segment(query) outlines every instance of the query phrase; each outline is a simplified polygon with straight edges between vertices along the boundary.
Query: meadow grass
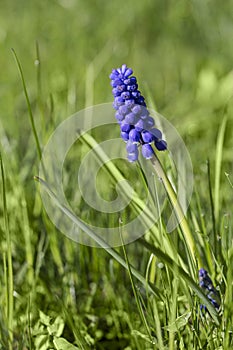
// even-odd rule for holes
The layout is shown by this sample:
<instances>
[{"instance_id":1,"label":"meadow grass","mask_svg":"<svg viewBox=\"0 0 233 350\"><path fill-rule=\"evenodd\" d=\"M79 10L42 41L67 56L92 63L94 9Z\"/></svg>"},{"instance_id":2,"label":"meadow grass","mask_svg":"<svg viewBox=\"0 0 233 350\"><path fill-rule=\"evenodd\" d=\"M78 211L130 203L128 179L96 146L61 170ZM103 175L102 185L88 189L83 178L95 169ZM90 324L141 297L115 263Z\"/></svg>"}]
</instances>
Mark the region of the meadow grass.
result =
<instances>
[{"instance_id":1,"label":"meadow grass","mask_svg":"<svg viewBox=\"0 0 233 350\"><path fill-rule=\"evenodd\" d=\"M1 236L0 349L44 350L49 349L170 349L233 349L233 288L232 177L233 120L232 87L232 62L233 50L230 44L233 31L232 6L230 2L222 3L220 9L218 2L149 1L105 2L61 0L47 3L39 2L13 1L5 2L1 12L0 44L3 54L0 61L5 73L1 75L1 90L0 153L1 171L0 232ZM144 237L130 244L116 248L108 247L95 232L84 225L80 228L106 249L92 248L77 243L64 236L47 217L40 197L39 182L64 215L68 215L76 225L80 226L79 217L104 226L109 219L91 210L78 193L73 193L76 172L84 154L101 138L101 129L87 135L69 152L64 168L64 179L70 202L77 205L76 217L61 203L47 183L38 177L41 153L49 137L58 125L71 114L86 107L112 100L108 75L112 69L126 63L134 69L144 96L150 100L152 105L175 126L183 138L191 156L194 174L194 191L188 212L183 223L168 235L166 228L166 220L170 213L170 205L176 202L175 194L168 191L160 220L152 227L153 215L147 210L143 220L151 227ZM121 224L126 218L131 219L142 209L147 185L140 167L121 161L107 162L97 178L103 198L114 198L116 182L124 176L136 192L133 203L125 214L111 218L111 225L118 223L121 237ZM221 306L218 313L198 285L198 269L202 266L208 271L221 297ZM176 176L164 153L160 158L165 175L176 182ZM158 182L151 197L156 204ZM205 304L209 311L201 313L199 304ZM104 153L97 152L97 158L106 159ZM111 136L117 136L114 129Z\"/></svg>"}]
</instances>

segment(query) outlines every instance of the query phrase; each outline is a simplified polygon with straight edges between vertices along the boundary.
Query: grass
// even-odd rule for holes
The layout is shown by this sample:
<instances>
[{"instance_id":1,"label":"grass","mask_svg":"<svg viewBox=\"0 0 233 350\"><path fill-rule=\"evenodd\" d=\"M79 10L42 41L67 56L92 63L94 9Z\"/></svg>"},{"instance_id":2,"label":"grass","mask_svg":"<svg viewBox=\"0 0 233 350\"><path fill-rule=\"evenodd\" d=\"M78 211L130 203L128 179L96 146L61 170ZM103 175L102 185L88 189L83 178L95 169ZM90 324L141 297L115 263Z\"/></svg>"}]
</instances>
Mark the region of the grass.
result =
<instances>
[{"instance_id":1,"label":"grass","mask_svg":"<svg viewBox=\"0 0 233 350\"><path fill-rule=\"evenodd\" d=\"M0 31L1 65L4 69L0 79L1 109L0 132L1 173L0 230L1 261L0 318L0 349L44 350L49 349L170 349L229 349L233 347L232 331L233 319L232 282L233 278L232 187L233 108L232 99L232 3L226 2L219 7L217 2L150 1L104 2L63 0L46 3L41 2L9 1L2 6ZM99 191L104 199L113 200L117 197L116 182L124 177L131 183L124 188L126 199L131 187L134 191L134 200L126 210L109 217L89 208L76 188L77 172L83 156L100 141L119 136L116 129L95 129L91 134L87 134L68 152L64 167L63 176L68 203L77 206L72 214L57 195L57 191L41 179L33 180L39 174L40 156L49 138L57 126L70 115L91 105L112 101L108 75L112 68L120 66L124 62L133 68L143 94L176 128L184 140L192 161L195 187L185 221L171 233L166 232L166 221L171 212L170 202L160 182L155 180L150 194L152 207L162 213L158 223L152 225L154 212L147 208L141 222L150 228L143 238L122 247L109 247L95 231L80 223L80 219L101 226L107 225L119 228L119 239L125 239L122 223L135 217L144 206L147 189L147 183L141 168L119 159L109 162L104 151L96 151L96 161L107 161L97 176ZM38 181L50 195L53 205L60 207L62 218L67 216L105 248L89 247L71 240L60 232L48 218L41 200ZM203 267L207 269L221 297L221 308L218 314L198 285L198 265L196 258L200 260ZM167 155L159 155L166 176L176 184L176 175ZM201 302L210 310L203 315L200 311ZM157 202L162 192L164 200L162 207ZM170 197L173 207L176 200L173 193Z\"/></svg>"}]
</instances>

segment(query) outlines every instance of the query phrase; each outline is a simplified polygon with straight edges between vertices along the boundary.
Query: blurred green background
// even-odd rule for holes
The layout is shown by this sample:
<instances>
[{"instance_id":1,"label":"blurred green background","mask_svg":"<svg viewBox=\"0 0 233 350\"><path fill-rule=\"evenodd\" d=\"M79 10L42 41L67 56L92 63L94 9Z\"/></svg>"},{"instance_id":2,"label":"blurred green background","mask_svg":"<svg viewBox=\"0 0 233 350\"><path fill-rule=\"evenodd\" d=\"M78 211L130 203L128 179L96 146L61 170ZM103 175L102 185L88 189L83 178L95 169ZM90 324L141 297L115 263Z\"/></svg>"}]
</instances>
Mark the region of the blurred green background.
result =
<instances>
[{"instance_id":1,"label":"blurred green background","mask_svg":"<svg viewBox=\"0 0 233 350\"><path fill-rule=\"evenodd\" d=\"M133 68L139 82L139 87L146 99L151 97L159 112L163 115L176 127L186 143L194 165L194 172L198 174L206 169L206 159L214 160L214 152L218 130L225 112L228 112L228 124L224 147L224 161L229 162L223 170L231 174L233 139L232 135L233 49L232 43L233 31L233 5L231 1L225 1L220 4L218 0L204 1L200 0L186 1L182 0L108 1L56 0L50 1L1 1L0 47L1 51L0 62L2 69L0 80L0 103L1 122L9 137L9 143L16 151L17 161L22 165L29 145L35 147L25 135L31 132L25 100L16 65L10 49L14 48L21 62L32 105L37 128L40 134L41 142L45 144L52 129L45 135L44 128L52 118L54 127L71 114L90 105L112 101L109 72L124 63ZM37 63L36 43L39 48L40 60L40 68Z\"/></svg>"},{"instance_id":2,"label":"blurred green background","mask_svg":"<svg viewBox=\"0 0 233 350\"><path fill-rule=\"evenodd\" d=\"M108 102L112 100L108 77L110 70L124 63L133 68L138 78L141 90L145 96L148 87L159 112L172 121L193 148L189 150L194 154L203 148L198 146L206 138L209 152L214 145L216 132L222 118L224 105L232 105L230 100L233 89L232 67L233 57L232 37L233 33L233 5L229 0L220 4L218 0L206 1L197 0L191 1L154 1L150 0L140 1L83 1L79 0L43 1L1 1L1 11L0 42L1 52L0 63L2 68L1 81L1 118L7 130L16 131L20 124L27 122L23 110L25 103L16 66L10 48L14 48L21 61L32 101L36 98L36 41L39 45L41 64L42 95L45 101L49 102L49 95L54 96L55 116L59 121L88 104ZM88 95L88 87L85 82L88 74L94 79L93 97Z\"/></svg>"}]
</instances>

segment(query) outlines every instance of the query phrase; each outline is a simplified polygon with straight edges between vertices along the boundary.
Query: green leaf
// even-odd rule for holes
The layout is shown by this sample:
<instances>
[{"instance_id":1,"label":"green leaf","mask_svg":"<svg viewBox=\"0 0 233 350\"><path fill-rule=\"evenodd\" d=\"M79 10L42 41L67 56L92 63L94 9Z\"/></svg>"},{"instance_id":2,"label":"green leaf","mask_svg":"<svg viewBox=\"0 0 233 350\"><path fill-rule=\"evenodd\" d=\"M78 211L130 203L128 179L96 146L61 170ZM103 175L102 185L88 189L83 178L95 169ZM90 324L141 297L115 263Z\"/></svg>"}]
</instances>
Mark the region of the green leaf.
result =
<instances>
[{"instance_id":1,"label":"green leaf","mask_svg":"<svg viewBox=\"0 0 233 350\"><path fill-rule=\"evenodd\" d=\"M139 330L132 330L131 334L134 336L140 337L142 339L150 343L150 344L154 344L152 345L156 344L156 342L155 338L152 338L152 339L147 335L138 331Z\"/></svg>"},{"instance_id":2,"label":"green leaf","mask_svg":"<svg viewBox=\"0 0 233 350\"><path fill-rule=\"evenodd\" d=\"M59 337L62 335L64 328L65 324L64 321L61 316L58 316L52 324L48 326L48 330L49 334L54 336Z\"/></svg>"},{"instance_id":3,"label":"green leaf","mask_svg":"<svg viewBox=\"0 0 233 350\"><path fill-rule=\"evenodd\" d=\"M34 345L36 350L48 350L50 347L50 343L51 345L49 338L50 337L46 334L39 334L41 335L37 335L34 340Z\"/></svg>"},{"instance_id":4,"label":"green leaf","mask_svg":"<svg viewBox=\"0 0 233 350\"><path fill-rule=\"evenodd\" d=\"M55 347L56 350L78 350L81 349L77 347L68 342L66 339L62 338L54 338L53 343Z\"/></svg>"},{"instance_id":5,"label":"green leaf","mask_svg":"<svg viewBox=\"0 0 233 350\"><path fill-rule=\"evenodd\" d=\"M45 314L40 310L39 313L40 322L46 326L49 326L50 324L51 317Z\"/></svg>"},{"instance_id":6,"label":"green leaf","mask_svg":"<svg viewBox=\"0 0 233 350\"><path fill-rule=\"evenodd\" d=\"M166 326L163 328L171 332L176 332L181 328L185 326L188 322L189 319L191 315L191 312L186 312L186 313L180 316L173 322L167 326Z\"/></svg>"}]
</instances>

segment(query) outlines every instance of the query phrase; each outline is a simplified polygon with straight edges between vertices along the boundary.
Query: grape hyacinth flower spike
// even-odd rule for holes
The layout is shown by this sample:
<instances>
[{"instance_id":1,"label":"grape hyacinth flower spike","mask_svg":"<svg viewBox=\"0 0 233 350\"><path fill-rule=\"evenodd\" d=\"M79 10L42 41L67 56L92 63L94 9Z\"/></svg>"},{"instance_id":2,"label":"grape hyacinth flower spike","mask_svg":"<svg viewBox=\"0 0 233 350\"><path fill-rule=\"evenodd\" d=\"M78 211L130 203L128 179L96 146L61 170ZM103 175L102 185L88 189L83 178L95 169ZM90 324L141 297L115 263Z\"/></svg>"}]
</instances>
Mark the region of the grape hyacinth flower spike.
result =
<instances>
[{"instance_id":1,"label":"grape hyacinth flower spike","mask_svg":"<svg viewBox=\"0 0 233 350\"><path fill-rule=\"evenodd\" d=\"M150 115L146 105L145 100L138 89L137 80L135 76L132 76L133 70L129 68L124 64L121 68L113 69L111 75L110 73L111 84L113 88L112 91L114 98L113 106L116 110L115 116L120 126L122 139L127 142L126 149L128 155L128 159L131 163L137 160L139 155L138 148L141 144L141 151L144 158L148 159L152 158L154 151L152 147L153 143L159 152L167 149L166 141L163 140L161 131L154 127L155 121Z\"/></svg>"},{"instance_id":2,"label":"grape hyacinth flower spike","mask_svg":"<svg viewBox=\"0 0 233 350\"><path fill-rule=\"evenodd\" d=\"M199 271L199 284L202 289L211 303L217 311L219 310L220 306L220 299L219 295L217 291L214 287L211 279L209 276L207 271L203 268L202 267ZM201 310L204 309L205 311L206 307L203 305L201 305Z\"/></svg>"},{"instance_id":3,"label":"grape hyacinth flower spike","mask_svg":"<svg viewBox=\"0 0 233 350\"><path fill-rule=\"evenodd\" d=\"M154 150L154 146L159 151L163 151L167 149L167 143L163 139L161 131L155 127L155 122L148 111L145 100L138 89L138 85L136 77L132 75L134 71L123 64L121 68L113 69L110 76L114 101L113 106L116 110L115 117L120 127L122 139L126 142L126 149L129 161L133 162L138 160L139 152L140 148L143 157L151 160L151 163L156 173L163 184L174 209L177 218L186 239L187 244L189 248L189 255L192 256L193 262L197 259L200 266L201 266L201 259L196 247L195 240L186 220L181 206L180 206L175 192ZM193 278L195 276L196 270L192 265L191 269Z\"/></svg>"}]
</instances>

